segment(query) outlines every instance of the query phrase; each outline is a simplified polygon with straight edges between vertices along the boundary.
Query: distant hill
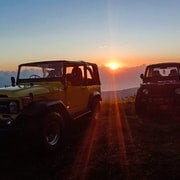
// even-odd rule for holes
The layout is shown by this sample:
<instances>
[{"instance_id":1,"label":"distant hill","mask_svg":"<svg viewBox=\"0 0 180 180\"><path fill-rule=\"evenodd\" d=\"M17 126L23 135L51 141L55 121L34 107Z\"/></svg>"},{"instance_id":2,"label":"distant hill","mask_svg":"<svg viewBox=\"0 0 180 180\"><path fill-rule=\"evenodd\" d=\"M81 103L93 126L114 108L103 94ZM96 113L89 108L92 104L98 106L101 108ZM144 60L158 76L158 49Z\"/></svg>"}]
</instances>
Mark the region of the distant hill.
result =
<instances>
[{"instance_id":1,"label":"distant hill","mask_svg":"<svg viewBox=\"0 0 180 180\"><path fill-rule=\"evenodd\" d=\"M138 87L134 87L134 88L125 89L117 91L102 91L102 99L105 100L111 100L116 98L120 99L125 98L132 96L134 96L137 92Z\"/></svg>"}]
</instances>

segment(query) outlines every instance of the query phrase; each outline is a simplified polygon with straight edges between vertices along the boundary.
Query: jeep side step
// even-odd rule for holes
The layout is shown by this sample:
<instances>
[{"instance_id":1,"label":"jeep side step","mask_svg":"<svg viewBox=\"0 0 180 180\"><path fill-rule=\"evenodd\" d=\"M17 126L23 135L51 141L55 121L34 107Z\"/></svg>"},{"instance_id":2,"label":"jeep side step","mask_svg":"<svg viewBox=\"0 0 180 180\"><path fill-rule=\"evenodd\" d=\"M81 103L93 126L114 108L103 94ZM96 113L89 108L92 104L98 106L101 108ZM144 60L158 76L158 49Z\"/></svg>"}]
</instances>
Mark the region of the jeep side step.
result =
<instances>
[{"instance_id":1,"label":"jeep side step","mask_svg":"<svg viewBox=\"0 0 180 180\"><path fill-rule=\"evenodd\" d=\"M73 120L76 120L82 117L91 113L92 111L89 110L85 112L78 115L74 117L73 116Z\"/></svg>"}]
</instances>

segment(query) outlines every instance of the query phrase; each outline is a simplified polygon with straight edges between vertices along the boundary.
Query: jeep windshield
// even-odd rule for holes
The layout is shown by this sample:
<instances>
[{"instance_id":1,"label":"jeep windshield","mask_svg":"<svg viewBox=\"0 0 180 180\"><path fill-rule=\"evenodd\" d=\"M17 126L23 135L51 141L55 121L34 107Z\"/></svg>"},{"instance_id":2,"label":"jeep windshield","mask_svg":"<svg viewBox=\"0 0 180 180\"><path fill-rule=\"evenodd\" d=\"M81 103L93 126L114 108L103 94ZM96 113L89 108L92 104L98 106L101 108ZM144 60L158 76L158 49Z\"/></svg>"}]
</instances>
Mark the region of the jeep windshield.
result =
<instances>
[{"instance_id":1,"label":"jeep windshield","mask_svg":"<svg viewBox=\"0 0 180 180\"><path fill-rule=\"evenodd\" d=\"M151 65L146 68L146 70L144 80L145 82L156 81L164 81L175 80L179 80L180 78L180 64L178 63L174 64L163 64Z\"/></svg>"},{"instance_id":2,"label":"jeep windshield","mask_svg":"<svg viewBox=\"0 0 180 180\"><path fill-rule=\"evenodd\" d=\"M19 66L17 80L17 84L24 83L44 82L51 81L55 81L62 80L63 74L63 62L39 62L37 63L31 63L23 64Z\"/></svg>"}]
</instances>

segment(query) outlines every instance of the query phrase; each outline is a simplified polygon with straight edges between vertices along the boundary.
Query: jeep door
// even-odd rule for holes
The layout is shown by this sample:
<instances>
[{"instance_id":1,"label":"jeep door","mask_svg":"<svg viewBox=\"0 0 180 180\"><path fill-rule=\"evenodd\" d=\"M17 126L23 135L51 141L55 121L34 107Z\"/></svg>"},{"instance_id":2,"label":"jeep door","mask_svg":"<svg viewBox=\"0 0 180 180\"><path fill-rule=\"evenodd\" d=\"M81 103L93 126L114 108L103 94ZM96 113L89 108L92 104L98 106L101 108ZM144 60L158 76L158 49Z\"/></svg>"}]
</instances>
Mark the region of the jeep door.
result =
<instances>
[{"instance_id":1,"label":"jeep door","mask_svg":"<svg viewBox=\"0 0 180 180\"><path fill-rule=\"evenodd\" d=\"M85 83L85 69L84 65L74 65L66 67L66 74L67 86L66 93L67 105L69 109L70 114L77 114L81 112L86 111L87 107L88 99L88 92L87 87Z\"/></svg>"}]
</instances>

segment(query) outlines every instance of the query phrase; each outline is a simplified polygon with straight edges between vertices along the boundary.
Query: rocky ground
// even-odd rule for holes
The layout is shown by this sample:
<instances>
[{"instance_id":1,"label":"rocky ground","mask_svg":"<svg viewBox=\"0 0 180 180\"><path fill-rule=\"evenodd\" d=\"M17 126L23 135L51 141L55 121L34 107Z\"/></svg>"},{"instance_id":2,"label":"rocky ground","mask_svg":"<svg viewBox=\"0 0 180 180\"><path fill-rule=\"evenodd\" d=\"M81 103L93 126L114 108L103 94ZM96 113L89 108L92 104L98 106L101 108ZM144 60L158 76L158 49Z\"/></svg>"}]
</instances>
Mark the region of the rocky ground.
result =
<instances>
[{"instance_id":1,"label":"rocky ground","mask_svg":"<svg viewBox=\"0 0 180 180\"><path fill-rule=\"evenodd\" d=\"M72 131L68 141L62 150L56 153L46 156L35 150L32 152L27 147L16 141L14 139L5 144L1 143L0 158L0 179L41 179L45 180L58 179L79 179L108 179L112 180L121 179L180 179L180 126L179 119L167 118L152 118L142 119L138 118L134 112L133 103L120 103L117 101L107 102L102 102L102 109L100 119L97 121L91 121L86 118L80 120L76 123L74 123Z\"/></svg>"}]
</instances>

